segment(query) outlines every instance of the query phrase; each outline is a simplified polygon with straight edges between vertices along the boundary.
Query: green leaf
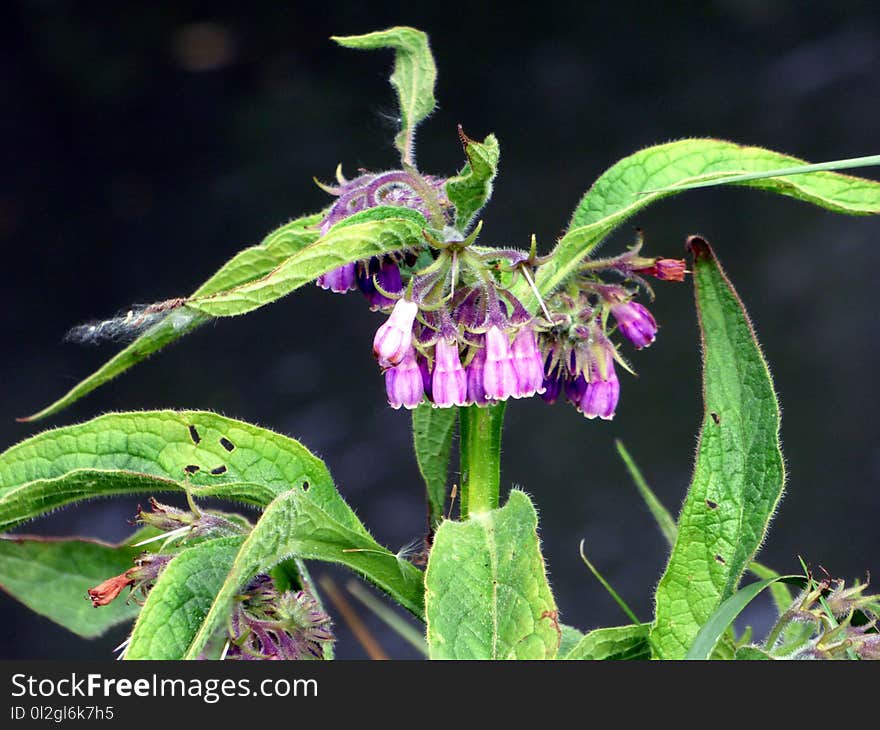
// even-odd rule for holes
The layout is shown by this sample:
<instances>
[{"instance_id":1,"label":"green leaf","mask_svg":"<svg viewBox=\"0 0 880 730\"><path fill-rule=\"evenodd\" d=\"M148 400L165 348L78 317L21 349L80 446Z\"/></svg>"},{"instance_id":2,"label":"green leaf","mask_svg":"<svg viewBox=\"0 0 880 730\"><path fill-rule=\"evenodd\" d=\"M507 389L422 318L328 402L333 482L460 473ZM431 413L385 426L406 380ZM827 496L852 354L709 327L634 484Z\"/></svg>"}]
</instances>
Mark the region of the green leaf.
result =
<instances>
[{"instance_id":1,"label":"green leaf","mask_svg":"<svg viewBox=\"0 0 880 730\"><path fill-rule=\"evenodd\" d=\"M423 616L423 574L411 564L382 547L372 538L330 482L295 487L275 499L266 509L263 515L241 547L203 622L186 653L187 658L197 658L213 635L222 625L229 612L232 599L241 586L258 572L265 572L282 560L291 556L307 560L313 559L345 565L360 574L418 617Z\"/></svg>"},{"instance_id":2,"label":"green leaf","mask_svg":"<svg viewBox=\"0 0 880 730\"><path fill-rule=\"evenodd\" d=\"M628 470L633 481L664 537L670 546L674 544L678 530L676 523L671 514L660 501L650 487L637 466L621 441L616 439L615 444L620 456Z\"/></svg>"},{"instance_id":3,"label":"green leaf","mask_svg":"<svg viewBox=\"0 0 880 730\"><path fill-rule=\"evenodd\" d=\"M87 591L113 576L119 575L133 567L133 559L144 550L126 545L112 545L84 539L60 539L26 536L0 538L0 587L34 611L82 637L91 638L98 636L113 626L136 616L140 607L132 601L121 598L108 605L96 609L88 599Z\"/></svg>"},{"instance_id":4,"label":"green leaf","mask_svg":"<svg viewBox=\"0 0 880 730\"><path fill-rule=\"evenodd\" d=\"M446 521L437 529L425 576L427 631L430 655L434 659L553 659L562 638L556 621L557 609L547 581L537 533L537 515L527 495L514 489L503 508L475 514L465 522Z\"/></svg>"},{"instance_id":5,"label":"green leaf","mask_svg":"<svg viewBox=\"0 0 880 730\"><path fill-rule=\"evenodd\" d=\"M221 497L263 507L292 486L304 483L332 485L332 480L324 464L298 442L267 430L208 412L168 411L107 414L82 424L45 431L0 454L0 531L62 506L85 499L129 493L151 493L183 490L188 485L195 497ZM200 467L194 474L187 473L187 467Z\"/></svg>"},{"instance_id":6,"label":"green leaf","mask_svg":"<svg viewBox=\"0 0 880 730\"><path fill-rule=\"evenodd\" d=\"M682 658L690 660L705 660L710 658L718 642L744 608L765 589L777 582L783 581L798 585L804 585L803 576L789 575L769 579L750 584L739 590L720 604L708 617L696 635L688 651L684 655L674 658Z\"/></svg>"},{"instance_id":7,"label":"green leaf","mask_svg":"<svg viewBox=\"0 0 880 730\"><path fill-rule=\"evenodd\" d=\"M192 297L202 297L258 279L264 276L297 251L319 238L317 227L324 213L318 213L289 222L272 232L258 245L241 251L195 291ZM164 347L209 321L208 317L185 306L171 312L147 330L90 376L79 383L65 395L39 412L19 420L26 422L43 419L60 411Z\"/></svg>"},{"instance_id":8,"label":"green leaf","mask_svg":"<svg viewBox=\"0 0 880 730\"><path fill-rule=\"evenodd\" d=\"M652 203L680 192L676 186L710 180L721 175L737 175L764 172L785 166L801 164L801 160L757 147L750 147L713 139L687 139L645 149L623 159L603 173L581 200L575 211L567 232L555 247L552 260L537 271L537 285L542 295L548 295L566 281L588 254L621 223ZM828 172L815 172L791 176L744 180L735 183L788 196L840 213L859 215L880 213L880 182ZM519 283L516 293L530 311L535 311L538 304L535 296L524 283Z\"/></svg>"},{"instance_id":9,"label":"green leaf","mask_svg":"<svg viewBox=\"0 0 880 730\"><path fill-rule=\"evenodd\" d=\"M618 451L643 499L657 522L660 529L670 547L674 545L678 531L677 524L671 514L660 501L648 484L638 467L621 441L617 439L616 444ZM771 586L771 590L778 613L782 615L789 607L793 600L790 590L784 583L776 583ZM772 569L756 561L750 561L748 570L757 577L763 579L777 577L778 573Z\"/></svg>"},{"instance_id":10,"label":"green leaf","mask_svg":"<svg viewBox=\"0 0 880 730\"><path fill-rule=\"evenodd\" d=\"M216 594L221 588L244 538L239 536L205 541L185 550L172 559L160 574L156 584L151 590L136 623L124 655L126 660L175 660L183 658L193 638L201 626Z\"/></svg>"},{"instance_id":11,"label":"green leaf","mask_svg":"<svg viewBox=\"0 0 880 730\"><path fill-rule=\"evenodd\" d=\"M426 404L422 404L412 411L412 425L415 453L420 472L426 484L430 523L433 527L443 519L447 490L451 445L457 417L457 408L435 408Z\"/></svg>"},{"instance_id":12,"label":"green leaf","mask_svg":"<svg viewBox=\"0 0 880 730\"><path fill-rule=\"evenodd\" d=\"M665 659L682 658L691 646L698 631L723 601L732 595L761 542L783 490L784 470L779 441L779 409L769 372L744 307L704 239L692 236L687 243L694 257L694 282L703 346L704 416L693 479L679 520L677 537L665 572L656 590L656 610L652 641Z\"/></svg>"},{"instance_id":13,"label":"green leaf","mask_svg":"<svg viewBox=\"0 0 880 730\"><path fill-rule=\"evenodd\" d=\"M348 225L336 225L324 236L314 243L300 250L263 278L219 293L188 300L188 307L204 314L219 317L237 316L254 310L271 303L332 270L349 263L417 246L423 243L424 219L418 212L403 208L387 206L381 211L393 216L365 222L342 222Z\"/></svg>"},{"instance_id":14,"label":"green leaf","mask_svg":"<svg viewBox=\"0 0 880 730\"><path fill-rule=\"evenodd\" d=\"M650 625L642 624L597 629L588 633L568 652L561 657L566 660L634 660L651 658L651 651L648 638Z\"/></svg>"},{"instance_id":15,"label":"green leaf","mask_svg":"<svg viewBox=\"0 0 880 730\"><path fill-rule=\"evenodd\" d=\"M457 176L450 178L446 185L447 196L456 209L455 227L463 233L470 225L477 214L491 197L493 182L496 176L500 153L499 144L495 136L490 133L482 143L466 137L459 126L459 133L463 141L467 162Z\"/></svg>"},{"instance_id":16,"label":"green leaf","mask_svg":"<svg viewBox=\"0 0 880 730\"><path fill-rule=\"evenodd\" d=\"M821 171L831 171L880 165L880 155L830 161L821 163L796 165L792 167L780 168L763 172L743 174L729 175L722 173L717 178L693 183L688 183L670 188L650 192L666 192L670 190L679 191L733 184L740 184L745 182L773 177L781 177Z\"/></svg>"},{"instance_id":17,"label":"green leaf","mask_svg":"<svg viewBox=\"0 0 880 730\"><path fill-rule=\"evenodd\" d=\"M414 165L414 139L416 126L431 113L435 106L434 89L436 78L436 66L428 44L428 37L424 32L408 27L394 27L389 29L356 36L332 37L334 41L347 48L366 50L389 48L395 50L395 62L390 81L397 94L401 117L401 129L395 139L395 145L401 154L403 162Z\"/></svg>"}]
</instances>

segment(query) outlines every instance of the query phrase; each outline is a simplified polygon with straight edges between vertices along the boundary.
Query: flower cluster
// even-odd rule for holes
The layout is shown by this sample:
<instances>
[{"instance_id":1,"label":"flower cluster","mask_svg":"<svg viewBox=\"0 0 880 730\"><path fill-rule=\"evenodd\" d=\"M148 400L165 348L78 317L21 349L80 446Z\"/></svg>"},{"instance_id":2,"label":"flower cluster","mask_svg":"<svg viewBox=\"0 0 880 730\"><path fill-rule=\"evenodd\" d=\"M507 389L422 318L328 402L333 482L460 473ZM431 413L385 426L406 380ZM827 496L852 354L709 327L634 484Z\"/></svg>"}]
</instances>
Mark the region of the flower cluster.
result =
<instances>
[{"instance_id":1,"label":"flower cluster","mask_svg":"<svg viewBox=\"0 0 880 730\"><path fill-rule=\"evenodd\" d=\"M318 278L318 286L340 293L359 288L374 308L391 312L375 334L372 350L384 375L389 405L411 409L426 401L438 407L490 404L538 395L551 404L563 395L587 418L611 419L615 414L621 390L615 366L631 370L611 340L615 330L639 350L652 344L659 328L651 312L635 299L639 286L653 295L644 277L681 282L686 274L684 260L640 257L641 240L625 253L610 259L586 259L568 287L541 301L542 316L532 316L512 292L520 276L535 290L534 275L546 261L529 252L475 246L479 226L466 240L448 225L445 180L406 170L363 175L349 182L338 174L339 186L321 186L338 197L321 223L322 235L347 217L379 205L401 205L420 211L442 235L438 241L426 232L427 246L348 264ZM608 273L624 280L620 285L605 282ZM428 260L428 265L416 270L416 262ZM430 249L430 258L418 257Z\"/></svg>"},{"instance_id":2,"label":"flower cluster","mask_svg":"<svg viewBox=\"0 0 880 730\"><path fill-rule=\"evenodd\" d=\"M306 591L291 591L279 592L270 576L261 573L255 577L236 600L229 626L230 642L225 658L247 660L282 660L323 659L326 646L335 640L331 630L331 619L322 609L312 594Z\"/></svg>"}]
</instances>

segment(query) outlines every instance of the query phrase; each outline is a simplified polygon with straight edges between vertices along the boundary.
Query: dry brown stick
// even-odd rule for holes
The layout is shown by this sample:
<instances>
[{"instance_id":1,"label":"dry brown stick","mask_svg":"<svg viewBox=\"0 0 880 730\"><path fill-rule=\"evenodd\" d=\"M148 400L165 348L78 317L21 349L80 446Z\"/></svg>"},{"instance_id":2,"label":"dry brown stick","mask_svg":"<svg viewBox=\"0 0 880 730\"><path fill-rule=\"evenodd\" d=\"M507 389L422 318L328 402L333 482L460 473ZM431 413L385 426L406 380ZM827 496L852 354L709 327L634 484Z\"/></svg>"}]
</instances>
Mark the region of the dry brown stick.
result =
<instances>
[{"instance_id":1,"label":"dry brown stick","mask_svg":"<svg viewBox=\"0 0 880 730\"><path fill-rule=\"evenodd\" d=\"M389 658L373 635L365 625L357 613L336 585L332 578L327 575L322 575L318 581L323 591L328 597L369 657L374 660L388 660Z\"/></svg>"}]
</instances>

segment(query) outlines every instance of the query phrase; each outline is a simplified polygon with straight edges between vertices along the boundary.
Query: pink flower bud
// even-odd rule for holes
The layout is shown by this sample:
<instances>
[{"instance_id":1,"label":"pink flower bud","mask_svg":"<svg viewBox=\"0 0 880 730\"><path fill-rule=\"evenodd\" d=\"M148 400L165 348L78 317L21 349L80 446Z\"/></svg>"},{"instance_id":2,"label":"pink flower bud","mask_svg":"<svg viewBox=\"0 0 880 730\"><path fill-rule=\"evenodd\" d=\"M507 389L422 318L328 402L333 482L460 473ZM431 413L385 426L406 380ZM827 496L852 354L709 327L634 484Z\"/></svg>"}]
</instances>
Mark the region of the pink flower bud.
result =
<instances>
[{"instance_id":1,"label":"pink flower bud","mask_svg":"<svg viewBox=\"0 0 880 730\"><path fill-rule=\"evenodd\" d=\"M655 319L647 309L640 303L633 301L612 305L611 312L617 322L620 330L626 338L630 340L636 347L640 349L649 345L654 341L658 329Z\"/></svg>"},{"instance_id":2,"label":"pink flower bud","mask_svg":"<svg viewBox=\"0 0 880 730\"><path fill-rule=\"evenodd\" d=\"M388 319L376 332L373 344L373 352L381 367L385 368L394 366L400 363L411 348L413 324L418 310L418 305L414 302L403 299L399 299Z\"/></svg>"},{"instance_id":3,"label":"pink flower bud","mask_svg":"<svg viewBox=\"0 0 880 730\"><path fill-rule=\"evenodd\" d=\"M531 326L526 325L520 329L511 346L511 353L514 367L517 377L518 389L514 397L529 397L537 393L544 393L544 376L543 359L537 344L535 333Z\"/></svg>"}]
</instances>

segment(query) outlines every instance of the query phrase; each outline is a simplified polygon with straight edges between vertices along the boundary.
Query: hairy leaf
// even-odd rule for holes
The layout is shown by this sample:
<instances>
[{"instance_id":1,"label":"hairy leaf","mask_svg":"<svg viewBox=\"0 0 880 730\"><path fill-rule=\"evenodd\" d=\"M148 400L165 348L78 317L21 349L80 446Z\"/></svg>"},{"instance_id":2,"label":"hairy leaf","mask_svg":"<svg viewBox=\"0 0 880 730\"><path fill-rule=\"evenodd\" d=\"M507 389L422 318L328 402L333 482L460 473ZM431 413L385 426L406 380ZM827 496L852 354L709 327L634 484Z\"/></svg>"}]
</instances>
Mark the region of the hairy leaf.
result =
<instances>
[{"instance_id":1,"label":"hairy leaf","mask_svg":"<svg viewBox=\"0 0 880 730\"><path fill-rule=\"evenodd\" d=\"M188 307L204 314L218 317L237 316L254 310L271 303L332 270L349 263L416 246L423 242L424 217L415 211L398 207L386 207L382 209L393 216L365 222L354 222L343 225L337 224L323 237L292 256L266 276L258 280L214 294L188 300Z\"/></svg>"},{"instance_id":2,"label":"hairy leaf","mask_svg":"<svg viewBox=\"0 0 880 730\"><path fill-rule=\"evenodd\" d=\"M96 609L88 599L87 591L113 576L119 575L133 567L133 559L144 550L126 545L112 545L84 539L59 539L31 536L12 536L0 539L0 587L34 611L75 633L86 638L96 637L115 625L132 618L139 612L139 606L132 601L121 598L108 605Z\"/></svg>"},{"instance_id":3,"label":"hairy leaf","mask_svg":"<svg viewBox=\"0 0 880 730\"><path fill-rule=\"evenodd\" d=\"M693 236L688 243L694 257L694 278L704 357L703 377L705 410L693 479L678 523L678 533L667 568L657 587L655 621L651 640L662 657L668 659L683 658L703 625L723 601L734 593L743 573L760 544L783 490L784 470L779 441L779 409L770 374L742 304L706 241Z\"/></svg>"},{"instance_id":4,"label":"hairy leaf","mask_svg":"<svg viewBox=\"0 0 880 730\"><path fill-rule=\"evenodd\" d=\"M289 222L272 232L258 245L241 251L195 291L192 297L202 297L258 279L264 276L297 251L319 238L317 226L324 214L317 213ZM90 376L79 383L65 395L42 410L21 420L35 421L57 413L149 356L210 320L210 317L184 306L170 312L137 338Z\"/></svg>"},{"instance_id":5,"label":"hairy leaf","mask_svg":"<svg viewBox=\"0 0 880 730\"><path fill-rule=\"evenodd\" d=\"M52 510L80 500L130 493L150 493L181 490L188 486L195 497L221 497L263 507L290 487L304 483L333 485L325 465L296 441L270 431L208 412L150 411L104 415L85 423L46 431L28 439L0 454L0 531ZM350 519L347 512L339 518ZM355 520L348 526L360 525Z\"/></svg>"},{"instance_id":6,"label":"hairy leaf","mask_svg":"<svg viewBox=\"0 0 880 730\"><path fill-rule=\"evenodd\" d=\"M466 163L458 175L449 179L446 185L446 194L456 208L455 227L462 232L466 231L475 217L491 197L494 178L496 177L500 153L499 144L495 136L490 133L483 142L468 139L459 128L467 159Z\"/></svg>"},{"instance_id":7,"label":"hairy leaf","mask_svg":"<svg viewBox=\"0 0 880 730\"><path fill-rule=\"evenodd\" d=\"M576 270L583 259L614 229L637 212L660 199L677 194L681 189L668 189L725 176L758 173L799 164L801 160L764 149L713 139L687 139L644 149L619 161L600 176L578 204L566 233L556 246L552 260L538 270L537 285L543 296L557 289ZM746 180L730 180L728 184L738 184L788 196L837 212L856 215L880 213L880 182L829 172L814 172L798 175ZM537 300L524 283L519 283L517 293L530 311L536 311Z\"/></svg>"},{"instance_id":8,"label":"hairy leaf","mask_svg":"<svg viewBox=\"0 0 880 730\"><path fill-rule=\"evenodd\" d=\"M556 620L556 606L547 581L537 534L537 516L530 499L522 492L513 489L505 507L473 515L465 522L445 521L437 530L425 577L427 634L431 659L550 659L555 658L562 635Z\"/></svg>"},{"instance_id":9,"label":"hairy leaf","mask_svg":"<svg viewBox=\"0 0 880 730\"><path fill-rule=\"evenodd\" d=\"M135 625L125 655L125 659L174 660L183 658L230 569L244 537L229 537L205 541L185 550L172 559L160 574L155 586L151 590Z\"/></svg>"},{"instance_id":10,"label":"hairy leaf","mask_svg":"<svg viewBox=\"0 0 880 730\"><path fill-rule=\"evenodd\" d=\"M414 139L416 126L432 112L435 106L434 89L436 78L436 66L428 44L428 37L424 32L408 27L394 27L389 29L356 36L335 37L331 38L344 47L366 50L389 48L395 50L395 66L390 81L397 94L401 116L401 129L394 141L405 163L414 164Z\"/></svg>"},{"instance_id":11,"label":"hairy leaf","mask_svg":"<svg viewBox=\"0 0 880 730\"><path fill-rule=\"evenodd\" d=\"M651 652L648 638L650 626L645 624L596 629L588 633L568 652L560 658L568 660L628 660L651 659Z\"/></svg>"},{"instance_id":12,"label":"hairy leaf","mask_svg":"<svg viewBox=\"0 0 880 730\"><path fill-rule=\"evenodd\" d=\"M346 565L389 594L402 606L421 618L423 614L423 575L416 567L379 545L368 533L330 483L296 486L272 502L240 549L203 622L186 653L187 658L197 658L214 633L221 627L229 611L233 597L243 584L257 573L266 571L284 559L292 556Z\"/></svg>"},{"instance_id":13,"label":"hairy leaf","mask_svg":"<svg viewBox=\"0 0 880 730\"><path fill-rule=\"evenodd\" d=\"M447 493L450 453L457 415L457 408L434 408L427 404L423 404L412 411L412 424L415 453L419 469L426 485L430 523L432 527L442 521Z\"/></svg>"}]
</instances>

